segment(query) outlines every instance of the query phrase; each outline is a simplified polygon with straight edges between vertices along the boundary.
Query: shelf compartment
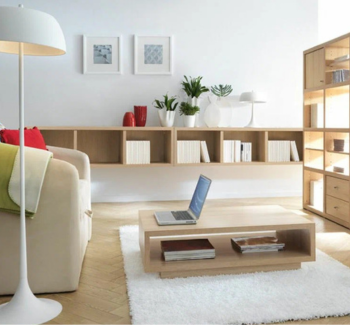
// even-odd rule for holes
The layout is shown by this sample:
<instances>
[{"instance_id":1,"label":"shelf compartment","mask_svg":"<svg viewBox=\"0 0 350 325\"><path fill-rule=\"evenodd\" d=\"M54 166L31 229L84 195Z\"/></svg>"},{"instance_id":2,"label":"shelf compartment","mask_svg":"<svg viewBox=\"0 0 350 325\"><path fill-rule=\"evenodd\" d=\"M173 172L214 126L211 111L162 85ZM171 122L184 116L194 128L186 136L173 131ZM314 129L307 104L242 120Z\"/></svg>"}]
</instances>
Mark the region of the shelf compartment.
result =
<instances>
[{"instance_id":1,"label":"shelf compartment","mask_svg":"<svg viewBox=\"0 0 350 325\"><path fill-rule=\"evenodd\" d=\"M211 130L206 131L193 129L182 129L180 130L176 130L175 139L176 139L175 146L176 155L175 156L175 164L180 166L185 165L195 165L193 164L177 164L177 141L206 141L207 146L211 163L203 163L203 165L209 165L212 163L221 163L221 131Z\"/></svg>"},{"instance_id":2,"label":"shelf compartment","mask_svg":"<svg viewBox=\"0 0 350 325\"><path fill-rule=\"evenodd\" d=\"M325 163L325 170L331 173L349 176L349 156L347 155L330 152L326 152ZM344 172L338 172L333 170L333 166L338 166L344 168Z\"/></svg>"},{"instance_id":3,"label":"shelf compartment","mask_svg":"<svg viewBox=\"0 0 350 325\"><path fill-rule=\"evenodd\" d=\"M325 47L326 72L326 83L327 85L345 81L349 80L349 73L348 75L349 67L349 38L345 38L338 41L332 43ZM334 73L335 71L345 70L346 72L345 79L341 80L334 80Z\"/></svg>"},{"instance_id":4,"label":"shelf compartment","mask_svg":"<svg viewBox=\"0 0 350 325\"><path fill-rule=\"evenodd\" d=\"M281 141L287 141L285 140L291 141L295 141L300 161L303 161L303 132L299 132L281 131L269 131L268 134L267 140L270 141L276 140ZM266 155L266 161L268 156L269 155ZM267 149L266 152L267 154Z\"/></svg>"},{"instance_id":5,"label":"shelf compartment","mask_svg":"<svg viewBox=\"0 0 350 325\"><path fill-rule=\"evenodd\" d=\"M40 131L44 138L46 145L59 147L71 149L75 149L75 131L73 130L40 130Z\"/></svg>"},{"instance_id":6,"label":"shelf compartment","mask_svg":"<svg viewBox=\"0 0 350 325\"><path fill-rule=\"evenodd\" d=\"M267 132L263 131L223 131L223 140L239 140L242 142L248 142L252 143L252 162L263 162L267 160L265 154L266 154L265 145L267 137ZM226 165L230 164L230 163L225 163ZM236 165L238 163L231 163ZM251 163L251 162L247 162L247 164Z\"/></svg>"},{"instance_id":7,"label":"shelf compartment","mask_svg":"<svg viewBox=\"0 0 350 325\"><path fill-rule=\"evenodd\" d=\"M320 212L324 212L324 175L321 173L313 172L308 170L304 170L304 181L303 202L304 206ZM318 183L312 183L316 181Z\"/></svg>"},{"instance_id":8,"label":"shelf compartment","mask_svg":"<svg viewBox=\"0 0 350 325\"><path fill-rule=\"evenodd\" d=\"M346 86L330 88L326 89L325 110L325 114L326 128L349 128L349 85Z\"/></svg>"},{"instance_id":9,"label":"shelf compartment","mask_svg":"<svg viewBox=\"0 0 350 325\"><path fill-rule=\"evenodd\" d=\"M146 130L138 129L136 130L126 130L126 141L150 141L151 151L151 164L172 164L172 130ZM132 166L131 164L127 166Z\"/></svg>"},{"instance_id":10,"label":"shelf compartment","mask_svg":"<svg viewBox=\"0 0 350 325\"><path fill-rule=\"evenodd\" d=\"M304 141L305 149L322 150L323 150L323 132L304 132Z\"/></svg>"},{"instance_id":11,"label":"shelf compartment","mask_svg":"<svg viewBox=\"0 0 350 325\"><path fill-rule=\"evenodd\" d=\"M323 151L305 149L304 152L304 166L309 167L314 169L323 170Z\"/></svg>"},{"instance_id":12,"label":"shelf compartment","mask_svg":"<svg viewBox=\"0 0 350 325\"><path fill-rule=\"evenodd\" d=\"M123 131L109 130L77 130L77 149L85 153L89 156L91 164L121 164L123 155Z\"/></svg>"},{"instance_id":13,"label":"shelf compartment","mask_svg":"<svg viewBox=\"0 0 350 325\"><path fill-rule=\"evenodd\" d=\"M345 154L345 155L349 154L349 133L347 132L326 132L325 135L325 145L326 151L330 153ZM336 139L343 140L344 140L344 144L343 151L336 150L334 149L338 149L337 144L334 145L334 140L338 140Z\"/></svg>"},{"instance_id":14,"label":"shelf compartment","mask_svg":"<svg viewBox=\"0 0 350 325\"><path fill-rule=\"evenodd\" d=\"M305 93L304 96L304 127L307 128L323 128L324 126L324 111L323 107L324 101L324 90L317 90L319 91L314 91ZM312 120L312 113L311 115L312 109L315 115L315 111L315 107L313 107L317 105L319 105L320 114L317 119L316 115L313 121ZM316 122L319 121L318 123Z\"/></svg>"}]
</instances>

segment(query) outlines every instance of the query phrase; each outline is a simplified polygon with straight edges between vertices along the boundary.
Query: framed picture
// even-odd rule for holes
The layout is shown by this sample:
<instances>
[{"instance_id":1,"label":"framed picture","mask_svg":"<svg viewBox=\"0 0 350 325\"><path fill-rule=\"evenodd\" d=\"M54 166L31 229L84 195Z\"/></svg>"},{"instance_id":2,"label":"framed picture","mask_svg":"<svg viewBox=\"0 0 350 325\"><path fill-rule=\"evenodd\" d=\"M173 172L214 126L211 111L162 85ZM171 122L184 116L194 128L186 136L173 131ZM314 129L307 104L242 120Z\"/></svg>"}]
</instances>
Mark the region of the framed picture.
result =
<instances>
[{"instance_id":1,"label":"framed picture","mask_svg":"<svg viewBox=\"0 0 350 325\"><path fill-rule=\"evenodd\" d=\"M97 37L83 35L83 56L84 66L83 68L84 74L121 74L121 36L113 37Z\"/></svg>"},{"instance_id":2,"label":"framed picture","mask_svg":"<svg viewBox=\"0 0 350 325\"><path fill-rule=\"evenodd\" d=\"M142 36L134 35L134 73L137 74L170 75L173 73L172 62L172 36Z\"/></svg>"}]
</instances>

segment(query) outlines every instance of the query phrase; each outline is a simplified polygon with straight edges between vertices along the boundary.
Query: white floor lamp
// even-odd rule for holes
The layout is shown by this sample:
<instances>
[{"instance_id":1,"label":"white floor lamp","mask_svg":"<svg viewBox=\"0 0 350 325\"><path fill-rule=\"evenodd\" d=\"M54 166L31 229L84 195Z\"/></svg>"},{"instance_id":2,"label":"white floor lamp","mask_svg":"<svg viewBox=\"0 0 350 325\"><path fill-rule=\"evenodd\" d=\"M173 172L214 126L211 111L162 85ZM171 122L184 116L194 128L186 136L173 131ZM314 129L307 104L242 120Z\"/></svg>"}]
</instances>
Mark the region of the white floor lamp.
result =
<instances>
[{"instance_id":1,"label":"white floor lamp","mask_svg":"<svg viewBox=\"0 0 350 325\"><path fill-rule=\"evenodd\" d=\"M48 321L59 315L62 309L61 304L53 300L36 298L29 287L27 272L26 224L25 209L25 171L24 148L24 73L23 55L48 56L62 55L66 53L66 46L63 33L57 21L51 16L45 13L39 11L28 9L24 9L22 5L18 7L0 7L0 52L15 54L19 54L19 91L20 157L21 192L20 215L20 277L18 286L15 294L10 302L0 306L0 324L40 324Z\"/></svg>"},{"instance_id":2,"label":"white floor lamp","mask_svg":"<svg viewBox=\"0 0 350 325\"><path fill-rule=\"evenodd\" d=\"M252 108L251 119L248 125L244 126L247 127L259 127L259 125L255 122L254 117L254 103L266 103L266 94L262 92L256 92L253 91L249 92L245 92L241 94L240 99L239 99L241 103L250 103L252 104Z\"/></svg>"}]
</instances>

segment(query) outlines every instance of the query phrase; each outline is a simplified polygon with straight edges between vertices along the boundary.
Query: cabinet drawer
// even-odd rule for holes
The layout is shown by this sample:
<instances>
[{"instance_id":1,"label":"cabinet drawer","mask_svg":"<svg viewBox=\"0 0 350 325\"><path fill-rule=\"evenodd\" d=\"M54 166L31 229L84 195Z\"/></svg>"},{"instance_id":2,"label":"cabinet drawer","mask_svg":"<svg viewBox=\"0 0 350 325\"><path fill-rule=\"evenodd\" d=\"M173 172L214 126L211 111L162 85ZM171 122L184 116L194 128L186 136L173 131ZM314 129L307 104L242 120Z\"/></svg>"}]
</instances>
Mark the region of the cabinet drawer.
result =
<instances>
[{"instance_id":1,"label":"cabinet drawer","mask_svg":"<svg viewBox=\"0 0 350 325\"><path fill-rule=\"evenodd\" d=\"M350 221L349 214L349 203L335 198L327 195L326 198L326 213L333 216L345 221L348 222Z\"/></svg>"},{"instance_id":2,"label":"cabinet drawer","mask_svg":"<svg viewBox=\"0 0 350 325\"><path fill-rule=\"evenodd\" d=\"M334 197L348 202L349 200L349 181L346 180L342 180L334 177L327 176L326 179L326 194Z\"/></svg>"}]
</instances>

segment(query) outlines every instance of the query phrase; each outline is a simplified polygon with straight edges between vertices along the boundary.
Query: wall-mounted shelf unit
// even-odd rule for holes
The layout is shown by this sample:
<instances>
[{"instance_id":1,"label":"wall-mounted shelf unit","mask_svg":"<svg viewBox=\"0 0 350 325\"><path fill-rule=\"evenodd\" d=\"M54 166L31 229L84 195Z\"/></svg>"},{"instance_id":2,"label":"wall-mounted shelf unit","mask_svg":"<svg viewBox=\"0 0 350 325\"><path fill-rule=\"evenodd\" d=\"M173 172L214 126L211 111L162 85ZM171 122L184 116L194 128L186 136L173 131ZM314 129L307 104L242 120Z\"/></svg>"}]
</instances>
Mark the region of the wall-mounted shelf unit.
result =
<instances>
[{"instance_id":1,"label":"wall-mounted shelf unit","mask_svg":"<svg viewBox=\"0 0 350 325\"><path fill-rule=\"evenodd\" d=\"M350 162L349 146L350 126L350 44L350 33L305 51L304 52L304 106L304 181L303 198L304 208L350 228L350 209L349 204L350 180L349 176Z\"/></svg>"},{"instance_id":2,"label":"wall-mounted shelf unit","mask_svg":"<svg viewBox=\"0 0 350 325\"><path fill-rule=\"evenodd\" d=\"M88 154L91 162L91 167L120 167L143 166L216 166L239 165L301 165L303 158L303 129L289 128L258 128L254 129L242 128L192 128L138 127L39 127L47 145L76 149ZM202 162L193 164L177 162L177 141L205 141L207 146L211 163ZM252 162L223 163L223 140L238 140L252 143ZM268 145L269 140L295 141L300 161L280 162L268 162ZM150 164L139 164L135 165L127 164L127 141L150 141Z\"/></svg>"}]
</instances>

